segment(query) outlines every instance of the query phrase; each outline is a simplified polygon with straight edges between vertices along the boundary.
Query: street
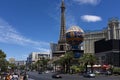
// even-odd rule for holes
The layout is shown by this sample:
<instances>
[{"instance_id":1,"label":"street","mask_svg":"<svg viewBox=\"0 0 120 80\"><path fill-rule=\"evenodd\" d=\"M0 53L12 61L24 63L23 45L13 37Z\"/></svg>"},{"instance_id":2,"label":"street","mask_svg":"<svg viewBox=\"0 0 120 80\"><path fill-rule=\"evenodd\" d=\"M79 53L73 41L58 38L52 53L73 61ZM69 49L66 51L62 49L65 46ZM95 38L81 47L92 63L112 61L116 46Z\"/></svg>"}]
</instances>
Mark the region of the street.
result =
<instances>
[{"instance_id":1,"label":"street","mask_svg":"<svg viewBox=\"0 0 120 80\"><path fill-rule=\"evenodd\" d=\"M28 72L29 76L29 78L36 80L120 80L120 76L116 76L112 75L108 76L104 75L98 75L94 78L84 78L83 76L76 74L71 74L73 75L67 74L61 74L62 78L60 79L54 79L51 77L53 73L48 73L38 74L38 72Z\"/></svg>"}]
</instances>

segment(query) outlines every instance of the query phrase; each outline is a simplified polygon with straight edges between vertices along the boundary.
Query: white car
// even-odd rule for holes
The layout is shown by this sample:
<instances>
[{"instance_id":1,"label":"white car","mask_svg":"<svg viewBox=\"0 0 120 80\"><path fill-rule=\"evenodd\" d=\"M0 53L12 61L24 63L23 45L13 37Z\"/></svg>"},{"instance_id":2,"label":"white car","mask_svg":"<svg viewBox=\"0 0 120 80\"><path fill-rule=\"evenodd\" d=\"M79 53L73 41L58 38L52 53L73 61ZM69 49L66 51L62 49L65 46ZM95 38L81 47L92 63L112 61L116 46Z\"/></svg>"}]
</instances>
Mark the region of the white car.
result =
<instances>
[{"instance_id":1,"label":"white car","mask_svg":"<svg viewBox=\"0 0 120 80\"><path fill-rule=\"evenodd\" d=\"M16 74L13 75L13 80L18 80L19 76Z\"/></svg>"},{"instance_id":2,"label":"white car","mask_svg":"<svg viewBox=\"0 0 120 80\"><path fill-rule=\"evenodd\" d=\"M90 78L91 77L95 77L95 74L93 73L89 73Z\"/></svg>"},{"instance_id":3,"label":"white car","mask_svg":"<svg viewBox=\"0 0 120 80\"><path fill-rule=\"evenodd\" d=\"M50 73L50 71L45 71L45 73Z\"/></svg>"}]
</instances>

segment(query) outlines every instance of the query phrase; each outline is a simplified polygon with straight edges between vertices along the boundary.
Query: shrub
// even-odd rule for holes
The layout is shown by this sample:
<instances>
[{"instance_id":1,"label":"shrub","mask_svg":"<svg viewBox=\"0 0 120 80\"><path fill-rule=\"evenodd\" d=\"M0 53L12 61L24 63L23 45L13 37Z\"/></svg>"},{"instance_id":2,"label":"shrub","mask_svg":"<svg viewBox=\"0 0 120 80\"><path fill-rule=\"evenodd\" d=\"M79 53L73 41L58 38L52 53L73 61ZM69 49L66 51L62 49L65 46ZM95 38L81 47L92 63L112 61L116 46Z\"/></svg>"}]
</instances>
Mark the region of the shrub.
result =
<instances>
[{"instance_id":1,"label":"shrub","mask_svg":"<svg viewBox=\"0 0 120 80\"><path fill-rule=\"evenodd\" d=\"M116 74L120 74L120 68L118 67L114 67L113 69L113 73Z\"/></svg>"}]
</instances>

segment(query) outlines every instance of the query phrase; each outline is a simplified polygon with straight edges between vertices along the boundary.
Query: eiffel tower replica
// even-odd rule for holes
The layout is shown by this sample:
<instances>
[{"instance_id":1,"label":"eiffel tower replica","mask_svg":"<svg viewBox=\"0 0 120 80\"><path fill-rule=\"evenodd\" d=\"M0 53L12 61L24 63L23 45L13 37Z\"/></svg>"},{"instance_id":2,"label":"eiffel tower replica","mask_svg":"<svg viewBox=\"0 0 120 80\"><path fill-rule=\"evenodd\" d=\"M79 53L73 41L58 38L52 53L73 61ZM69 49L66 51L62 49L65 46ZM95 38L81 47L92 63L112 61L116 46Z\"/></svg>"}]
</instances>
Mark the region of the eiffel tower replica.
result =
<instances>
[{"instance_id":1,"label":"eiffel tower replica","mask_svg":"<svg viewBox=\"0 0 120 80\"><path fill-rule=\"evenodd\" d=\"M61 24L60 35L58 43L58 50L61 51L65 51L66 49L66 34L65 36L66 30L65 17L65 5L63 0L62 0L61 9Z\"/></svg>"},{"instance_id":2,"label":"eiffel tower replica","mask_svg":"<svg viewBox=\"0 0 120 80\"><path fill-rule=\"evenodd\" d=\"M61 9L61 23L60 30L60 34L58 42L58 44L56 44L56 50L52 53L53 57L56 56L56 57L60 57L60 56L65 54L67 48L66 45L67 45L66 40L66 34L65 36L66 30L65 17L65 7L64 0L62 0Z\"/></svg>"}]
</instances>

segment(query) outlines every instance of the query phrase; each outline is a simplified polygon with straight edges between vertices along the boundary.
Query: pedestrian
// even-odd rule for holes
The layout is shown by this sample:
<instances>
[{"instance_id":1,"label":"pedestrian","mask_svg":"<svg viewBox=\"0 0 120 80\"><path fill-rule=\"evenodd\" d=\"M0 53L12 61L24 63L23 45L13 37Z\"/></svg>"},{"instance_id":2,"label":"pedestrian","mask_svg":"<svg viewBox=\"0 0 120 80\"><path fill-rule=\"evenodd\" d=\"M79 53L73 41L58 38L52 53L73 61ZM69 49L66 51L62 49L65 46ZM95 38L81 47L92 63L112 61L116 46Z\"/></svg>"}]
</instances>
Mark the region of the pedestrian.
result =
<instances>
[{"instance_id":1,"label":"pedestrian","mask_svg":"<svg viewBox=\"0 0 120 80\"><path fill-rule=\"evenodd\" d=\"M27 80L27 78L26 73L23 77L23 80Z\"/></svg>"},{"instance_id":2,"label":"pedestrian","mask_svg":"<svg viewBox=\"0 0 120 80\"><path fill-rule=\"evenodd\" d=\"M8 74L5 78L5 80L10 80L10 74Z\"/></svg>"},{"instance_id":3,"label":"pedestrian","mask_svg":"<svg viewBox=\"0 0 120 80\"><path fill-rule=\"evenodd\" d=\"M10 80L14 79L13 78L12 74L9 75L10 79Z\"/></svg>"}]
</instances>

